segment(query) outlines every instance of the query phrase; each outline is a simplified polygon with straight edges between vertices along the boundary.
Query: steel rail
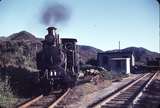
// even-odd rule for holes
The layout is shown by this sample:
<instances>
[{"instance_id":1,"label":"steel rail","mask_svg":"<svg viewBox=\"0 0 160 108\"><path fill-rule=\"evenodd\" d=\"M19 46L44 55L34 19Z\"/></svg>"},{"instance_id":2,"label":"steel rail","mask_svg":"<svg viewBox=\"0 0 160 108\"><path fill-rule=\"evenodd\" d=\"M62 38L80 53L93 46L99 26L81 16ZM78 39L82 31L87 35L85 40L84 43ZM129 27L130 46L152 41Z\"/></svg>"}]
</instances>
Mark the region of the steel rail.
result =
<instances>
[{"instance_id":1,"label":"steel rail","mask_svg":"<svg viewBox=\"0 0 160 108\"><path fill-rule=\"evenodd\" d=\"M135 98L133 101L132 105L136 104L139 99L142 95L143 93L154 79L157 75L158 73L157 71L147 83L143 89L142 89L140 93L139 91L139 93Z\"/></svg>"},{"instance_id":2,"label":"steel rail","mask_svg":"<svg viewBox=\"0 0 160 108\"><path fill-rule=\"evenodd\" d=\"M32 104L36 102L42 98L43 98L43 95L39 95L41 96L38 96L31 100L18 107L19 108L27 108Z\"/></svg>"},{"instance_id":3,"label":"steel rail","mask_svg":"<svg viewBox=\"0 0 160 108\"><path fill-rule=\"evenodd\" d=\"M69 88L64 94L53 103L47 108L54 108L58 105L60 101L62 101L63 98L68 94L71 89Z\"/></svg>"},{"instance_id":4,"label":"steel rail","mask_svg":"<svg viewBox=\"0 0 160 108\"><path fill-rule=\"evenodd\" d=\"M41 99L45 97L43 95L39 95L41 96L38 96L34 98L29 101L28 101L25 103L19 106L18 108L28 108L33 105L33 104L37 102ZM71 89L70 88L64 93L62 93L64 94L57 99L55 99L57 100L52 103L51 101L51 104L46 107L51 108L55 108L64 97L68 94Z\"/></svg>"},{"instance_id":5,"label":"steel rail","mask_svg":"<svg viewBox=\"0 0 160 108\"><path fill-rule=\"evenodd\" d=\"M110 101L119 95L123 92L127 90L127 89L131 87L138 82L151 73L148 73L146 74L133 82L125 87L126 88L123 88L112 95L108 97L100 102L93 106L93 108L101 108L101 106L106 104L106 103Z\"/></svg>"}]
</instances>

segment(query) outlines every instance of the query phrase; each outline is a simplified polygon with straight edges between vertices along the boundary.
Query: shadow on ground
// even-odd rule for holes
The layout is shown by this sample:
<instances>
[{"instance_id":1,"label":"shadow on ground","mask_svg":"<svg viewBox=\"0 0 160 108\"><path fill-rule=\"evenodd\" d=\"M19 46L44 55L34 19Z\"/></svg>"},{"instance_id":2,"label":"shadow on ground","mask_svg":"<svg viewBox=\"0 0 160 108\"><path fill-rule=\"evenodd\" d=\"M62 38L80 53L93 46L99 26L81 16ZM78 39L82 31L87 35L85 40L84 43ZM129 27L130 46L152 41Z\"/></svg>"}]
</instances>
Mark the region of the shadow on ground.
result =
<instances>
[{"instance_id":1,"label":"shadow on ground","mask_svg":"<svg viewBox=\"0 0 160 108\"><path fill-rule=\"evenodd\" d=\"M6 81L7 79L7 83L11 90L12 90L13 94L19 97L26 98L34 96L39 94L38 91L39 91L38 88L39 88L38 85L38 73L36 72L32 72L29 70L24 68L18 67L8 66L10 67L6 67L0 68L0 77L2 81Z\"/></svg>"}]
</instances>

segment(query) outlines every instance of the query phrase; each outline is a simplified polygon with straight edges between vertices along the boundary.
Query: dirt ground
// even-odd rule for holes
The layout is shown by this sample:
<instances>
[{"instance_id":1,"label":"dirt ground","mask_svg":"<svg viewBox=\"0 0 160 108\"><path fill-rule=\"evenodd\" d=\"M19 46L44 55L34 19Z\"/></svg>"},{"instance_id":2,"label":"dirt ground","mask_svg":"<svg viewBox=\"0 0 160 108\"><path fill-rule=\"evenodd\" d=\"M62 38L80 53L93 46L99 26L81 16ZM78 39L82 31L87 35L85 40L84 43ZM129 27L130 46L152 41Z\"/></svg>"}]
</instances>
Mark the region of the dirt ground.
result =
<instances>
[{"instance_id":1,"label":"dirt ground","mask_svg":"<svg viewBox=\"0 0 160 108\"><path fill-rule=\"evenodd\" d=\"M99 80L99 79L95 77L96 78L91 81L92 82L87 83L77 86L75 86L75 87L71 89L70 93L66 96L60 104L60 106L62 105L67 107L65 108L68 108L67 105L75 103L81 101L81 100L84 96L92 93L107 87L111 85L111 81L109 80Z\"/></svg>"},{"instance_id":2,"label":"dirt ground","mask_svg":"<svg viewBox=\"0 0 160 108\"><path fill-rule=\"evenodd\" d=\"M113 82L110 80L105 80L101 78L100 78L97 76L92 79L91 82L87 83L77 86L75 86L75 87L71 89L71 91L62 101L61 103L60 101L60 107L67 108L86 108L84 107L88 105L92 102L95 101L101 97L103 97L105 95L110 94L108 93L112 92L118 88L128 83L134 79L138 76L140 75L135 75L131 74L131 75L128 76L130 77L126 77L124 78L120 81Z\"/></svg>"}]
</instances>

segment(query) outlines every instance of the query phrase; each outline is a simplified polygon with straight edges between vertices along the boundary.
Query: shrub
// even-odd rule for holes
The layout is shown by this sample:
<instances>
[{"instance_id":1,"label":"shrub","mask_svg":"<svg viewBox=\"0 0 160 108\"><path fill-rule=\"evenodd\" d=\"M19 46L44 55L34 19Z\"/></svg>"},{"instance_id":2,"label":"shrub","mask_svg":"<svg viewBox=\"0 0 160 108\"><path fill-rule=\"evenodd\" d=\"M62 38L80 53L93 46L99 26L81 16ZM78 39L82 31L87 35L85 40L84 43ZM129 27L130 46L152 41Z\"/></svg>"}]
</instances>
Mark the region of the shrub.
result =
<instances>
[{"instance_id":1,"label":"shrub","mask_svg":"<svg viewBox=\"0 0 160 108\"><path fill-rule=\"evenodd\" d=\"M86 63L86 64L94 66L97 66L97 60L93 58L91 59L89 59Z\"/></svg>"}]
</instances>

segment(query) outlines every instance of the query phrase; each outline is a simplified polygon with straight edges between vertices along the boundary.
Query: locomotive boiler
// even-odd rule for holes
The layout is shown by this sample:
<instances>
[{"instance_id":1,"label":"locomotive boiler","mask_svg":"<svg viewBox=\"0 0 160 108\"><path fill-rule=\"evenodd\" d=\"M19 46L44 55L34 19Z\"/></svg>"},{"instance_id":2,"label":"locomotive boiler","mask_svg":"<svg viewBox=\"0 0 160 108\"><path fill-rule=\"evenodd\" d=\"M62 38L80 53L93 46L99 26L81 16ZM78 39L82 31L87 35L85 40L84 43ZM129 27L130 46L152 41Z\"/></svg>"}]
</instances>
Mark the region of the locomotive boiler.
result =
<instances>
[{"instance_id":1,"label":"locomotive boiler","mask_svg":"<svg viewBox=\"0 0 160 108\"><path fill-rule=\"evenodd\" d=\"M76 81L79 70L78 53L78 48L76 44L77 40L72 38L59 38L59 34L57 34L56 29L55 27L48 27L47 30L48 30L48 34L45 36L45 40L43 41L42 42L42 48L37 54L36 59L37 63L37 67L39 71L39 77L41 86L45 88L64 88L68 87L73 86Z\"/></svg>"}]
</instances>

